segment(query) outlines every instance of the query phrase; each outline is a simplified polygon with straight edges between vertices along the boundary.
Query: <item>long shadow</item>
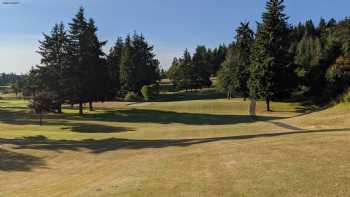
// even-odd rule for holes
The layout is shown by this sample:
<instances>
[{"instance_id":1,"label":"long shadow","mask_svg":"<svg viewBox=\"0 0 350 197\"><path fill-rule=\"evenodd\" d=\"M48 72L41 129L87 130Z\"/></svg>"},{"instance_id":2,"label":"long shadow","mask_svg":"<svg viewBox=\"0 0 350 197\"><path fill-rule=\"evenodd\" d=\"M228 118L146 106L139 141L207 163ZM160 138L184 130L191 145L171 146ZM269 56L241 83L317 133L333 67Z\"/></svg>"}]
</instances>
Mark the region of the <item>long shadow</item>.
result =
<instances>
[{"instance_id":1,"label":"long shadow","mask_svg":"<svg viewBox=\"0 0 350 197\"><path fill-rule=\"evenodd\" d=\"M43 159L38 157L33 156L20 153L18 153L2 149L0 149L0 171L29 171L33 169L33 168L45 166L45 163Z\"/></svg>"},{"instance_id":2,"label":"long shadow","mask_svg":"<svg viewBox=\"0 0 350 197\"><path fill-rule=\"evenodd\" d=\"M45 115L43 120L48 120L43 124L49 125L54 124L52 125L70 124L69 121L82 121L86 120L90 121L113 122L144 123L153 123L164 124L177 123L189 125L228 125L242 123L250 123L258 121L266 121L280 119L280 117L264 116L260 116L254 119L247 115L222 115L210 114L188 113L182 113L169 111L165 111L146 109L127 109L125 110L114 110L104 111L100 113L92 114L88 114L83 116L69 115L65 114L61 115L53 114ZM15 111L0 109L0 122L6 123L8 124L25 125L39 124L38 118L34 115L23 110L19 111ZM83 128L87 128L82 124Z\"/></svg>"},{"instance_id":3,"label":"long shadow","mask_svg":"<svg viewBox=\"0 0 350 197\"><path fill-rule=\"evenodd\" d=\"M74 124L70 123L71 124L65 124L69 126L63 128L63 130L69 130L73 132L84 133L119 133L124 132L133 131L134 129L122 127L107 126L107 125L94 124L78 123Z\"/></svg>"},{"instance_id":4,"label":"long shadow","mask_svg":"<svg viewBox=\"0 0 350 197\"><path fill-rule=\"evenodd\" d=\"M110 126L103 124L98 124L88 123L80 121L74 122L68 120L75 116L63 115L49 115L44 115L43 126L61 126L63 130L82 133L117 133L131 131L135 130L131 128ZM17 125L39 125L40 123L38 119L35 115L28 113L24 110L18 111L10 111L12 110L6 111L0 109L0 123L3 123Z\"/></svg>"},{"instance_id":5,"label":"long shadow","mask_svg":"<svg viewBox=\"0 0 350 197\"><path fill-rule=\"evenodd\" d=\"M192 139L177 139L155 140L140 140L124 139L114 138L99 140L88 139L79 141L71 140L55 140L49 139L44 136L29 137L14 139L0 139L0 144L6 144L15 145L17 149L28 149L43 150L58 151L65 150L78 151L81 149L87 149L96 154L123 149L152 149L172 147L188 147L193 145L209 143L215 142L248 140L251 139L268 138L284 136L306 134L321 133L350 131L350 128L346 128L342 129L335 129L313 130L295 131L291 132L269 133L250 135L244 135L212 138Z\"/></svg>"},{"instance_id":6,"label":"long shadow","mask_svg":"<svg viewBox=\"0 0 350 197\"><path fill-rule=\"evenodd\" d=\"M107 111L103 113L85 115L82 119L89 120L107 121L116 122L141 123L153 123L164 124L177 123L189 125L228 125L242 123L250 123L258 121L264 121L281 119L280 117L262 116L253 119L250 115L226 115L210 114L188 113L184 113L169 111L165 111L145 109L129 109L131 110L111 111Z\"/></svg>"}]
</instances>

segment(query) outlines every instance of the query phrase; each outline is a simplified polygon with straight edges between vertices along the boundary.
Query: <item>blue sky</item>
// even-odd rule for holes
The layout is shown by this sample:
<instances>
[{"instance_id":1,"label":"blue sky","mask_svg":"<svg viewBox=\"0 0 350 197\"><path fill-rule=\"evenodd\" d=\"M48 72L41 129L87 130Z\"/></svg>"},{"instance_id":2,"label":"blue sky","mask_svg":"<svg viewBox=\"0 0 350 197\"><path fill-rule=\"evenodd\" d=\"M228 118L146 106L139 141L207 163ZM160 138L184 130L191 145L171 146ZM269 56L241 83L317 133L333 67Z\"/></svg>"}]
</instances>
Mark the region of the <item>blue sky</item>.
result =
<instances>
[{"instance_id":1,"label":"blue sky","mask_svg":"<svg viewBox=\"0 0 350 197\"><path fill-rule=\"evenodd\" d=\"M192 50L198 45L203 44L213 48L221 43L230 43L234 36L234 30L241 21L249 21L254 27L256 21L260 20L261 14L264 10L265 0L259 0L0 0L0 72L7 72L26 73L32 66L40 63L40 56L35 52L38 47L38 40L42 39L42 32L49 32L54 24L61 21L68 23L75 14L80 6L85 7L87 16L94 18L99 29L98 33L101 40L109 40L106 51L115 41L118 36L124 36L132 31L142 32L150 43L154 45L156 54L163 67L168 67L174 56L180 56L185 48ZM290 18L289 22L294 24L307 19L319 20L321 16L327 19L332 18L341 19L349 15L350 0L286 0L286 11ZM3 5L3 1L19 1L19 5Z\"/></svg>"}]
</instances>

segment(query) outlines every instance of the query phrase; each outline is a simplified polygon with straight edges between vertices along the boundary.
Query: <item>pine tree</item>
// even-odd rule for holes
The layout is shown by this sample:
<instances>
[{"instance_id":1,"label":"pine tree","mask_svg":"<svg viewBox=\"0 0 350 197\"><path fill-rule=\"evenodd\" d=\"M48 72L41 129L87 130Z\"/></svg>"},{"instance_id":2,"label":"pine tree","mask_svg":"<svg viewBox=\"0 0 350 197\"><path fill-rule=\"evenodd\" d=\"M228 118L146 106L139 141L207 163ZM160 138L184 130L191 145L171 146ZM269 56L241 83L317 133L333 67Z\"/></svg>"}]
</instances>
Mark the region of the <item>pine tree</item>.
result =
<instances>
[{"instance_id":1,"label":"pine tree","mask_svg":"<svg viewBox=\"0 0 350 197\"><path fill-rule=\"evenodd\" d=\"M62 112L61 106L64 102L66 98L66 95L64 91L67 85L64 82L63 75L65 67L66 61L66 53L65 48L68 41L66 32L63 23L55 25L52 30L50 35L44 34L44 40L39 42L40 44L38 52L42 57L40 62L44 65L40 67L39 66L37 71L38 75L36 75L37 79L41 83L37 86L41 86L41 90L45 89L45 91L50 93L55 100L58 105L57 108L58 113ZM57 97L53 97L54 94Z\"/></svg>"},{"instance_id":2,"label":"pine tree","mask_svg":"<svg viewBox=\"0 0 350 197\"><path fill-rule=\"evenodd\" d=\"M155 58L155 54L153 52L153 46L150 46L143 36L136 33L132 37L128 35L124 42L124 46L122 50L121 60L120 67L120 81L122 90L126 91L130 91L139 94L143 86L153 84L160 80L159 67L159 61Z\"/></svg>"},{"instance_id":3,"label":"pine tree","mask_svg":"<svg viewBox=\"0 0 350 197\"><path fill-rule=\"evenodd\" d=\"M211 84L210 75L211 77L211 72L210 63L207 54L207 50L205 46L198 46L196 49L195 53L193 54L192 63L191 63L193 68L191 69L195 72L191 73L192 74L194 87L199 88L203 88L201 87L205 86L209 87Z\"/></svg>"},{"instance_id":4,"label":"pine tree","mask_svg":"<svg viewBox=\"0 0 350 197\"><path fill-rule=\"evenodd\" d=\"M137 92L136 83L136 67L134 62L133 54L132 41L130 35L128 35L125 40L121 55L121 59L119 67L120 67L120 79L121 87L124 92L128 91L132 91Z\"/></svg>"},{"instance_id":5,"label":"pine tree","mask_svg":"<svg viewBox=\"0 0 350 197\"><path fill-rule=\"evenodd\" d=\"M293 77L291 74L294 68L292 67L289 52L290 43L289 42L289 34L290 30L287 21L288 17L283 13L284 9L283 0L269 0L266 5L266 11L262 17L262 23L258 25L258 31L257 29L256 40L252 52L252 65L251 63L249 86L251 96L263 98L266 100L267 111L270 111L270 101L275 98L279 98L286 95L291 92Z\"/></svg>"},{"instance_id":6,"label":"pine tree","mask_svg":"<svg viewBox=\"0 0 350 197\"><path fill-rule=\"evenodd\" d=\"M249 78L250 57L252 45L254 41L254 35L253 31L249 28L249 23L241 23L241 25L237 30L236 42L237 54L237 62L235 62L237 68L236 68L234 73L233 74L236 80L236 89L237 91L242 93L245 99L249 96L249 91L247 83Z\"/></svg>"},{"instance_id":7,"label":"pine tree","mask_svg":"<svg viewBox=\"0 0 350 197\"><path fill-rule=\"evenodd\" d=\"M87 99L89 103L89 107L90 111L93 111L92 101L104 101L107 96L106 93L108 90L108 76L107 63L101 58L105 55L101 48L106 44L106 41L100 42L97 36L97 28L93 19L89 19L89 20L85 34L86 49L85 54L86 52L86 63L87 77L86 79L88 87L86 91L87 91Z\"/></svg>"},{"instance_id":8,"label":"pine tree","mask_svg":"<svg viewBox=\"0 0 350 197\"><path fill-rule=\"evenodd\" d=\"M84 9L81 7L78 12L69 25L69 44L67 48L68 56L68 68L65 74L66 83L71 85L68 88L67 92L69 92L70 98L69 100L72 104L77 103L79 104L79 115L83 115L83 103L88 101L88 93L87 89L89 88L88 84L88 70L87 65L89 64L88 59L88 43L86 34L88 26L88 24L84 15Z\"/></svg>"},{"instance_id":9,"label":"pine tree","mask_svg":"<svg viewBox=\"0 0 350 197\"><path fill-rule=\"evenodd\" d=\"M120 89L120 67L122 52L124 46L124 42L122 38L120 37L119 37L116 42L115 44L110 50L109 54L107 58L109 74L110 82L111 82L109 86L109 95L114 96L115 96Z\"/></svg>"}]
</instances>

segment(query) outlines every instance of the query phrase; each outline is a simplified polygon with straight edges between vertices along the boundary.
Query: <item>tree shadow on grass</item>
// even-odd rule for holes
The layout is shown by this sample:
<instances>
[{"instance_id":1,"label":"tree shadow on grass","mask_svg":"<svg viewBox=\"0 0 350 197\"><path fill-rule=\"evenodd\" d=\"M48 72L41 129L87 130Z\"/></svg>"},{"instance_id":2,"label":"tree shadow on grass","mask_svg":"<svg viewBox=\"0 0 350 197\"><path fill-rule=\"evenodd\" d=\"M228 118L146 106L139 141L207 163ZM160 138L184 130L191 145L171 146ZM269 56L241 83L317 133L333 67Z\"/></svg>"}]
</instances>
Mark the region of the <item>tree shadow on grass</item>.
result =
<instances>
[{"instance_id":1,"label":"tree shadow on grass","mask_svg":"<svg viewBox=\"0 0 350 197\"><path fill-rule=\"evenodd\" d=\"M133 129L122 127L117 127L104 125L94 124L79 123L75 124L71 124L67 127L61 128L64 130L69 130L73 132L84 133L117 133L124 132L133 131Z\"/></svg>"},{"instance_id":2,"label":"tree shadow on grass","mask_svg":"<svg viewBox=\"0 0 350 197\"><path fill-rule=\"evenodd\" d=\"M343 129L333 129L313 130L309 130L274 133L267 133L247 135L208 138L190 139L172 139L150 140L144 140L124 139L114 138L99 140L90 139L78 141L79 140L55 140L49 139L44 136L29 137L13 139L0 139L0 144L6 144L15 145L17 149L28 149L41 150L60 151L65 150L78 151L81 149L87 149L92 153L97 154L112 151L127 149L135 150L142 149L155 149L173 147L188 147L194 145L227 141L235 141L255 139L266 138L279 137L293 135L338 132L346 132L350 131L350 128L345 128Z\"/></svg>"},{"instance_id":3,"label":"tree shadow on grass","mask_svg":"<svg viewBox=\"0 0 350 197\"><path fill-rule=\"evenodd\" d=\"M102 124L82 122L81 120L75 119L78 121L72 121L72 117L76 116L67 115L47 114L49 115L44 115L43 126L61 126L61 129L67 131L83 133L118 133L122 132L133 131L133 129L124 127L118 127ZM12 110L6 111L0 109L0 123L3 123L15 125L35 125L40 126L40 121L34 114L28 113L25 111L10 111Z\"/></svg>"},{"instance_id":4,"label":"tree shadow on grass","mask_svg":"<svg viewBox=\"0 0 350 197\"><path fill-rule=\"evenodd\" d=\"M21 153L14 152L3 149L0 148L0 171L29 171L34 168L37 167L41 167L45 165L45 161L41 158Z\"/></svg>"},{"instance_id":5,"label":"tree shadow on grass","mask_svg":"<svg viewBox=\"0 0 350 197\"><path fill-rule=\"evenodd\" d=\"M112 110L100 112L93 114L87 114L83 116L64 114L60 115L56 114L43 115L44 125L67 125L68 128L71 121L90 121L113 122L138 123L148 123L167 124L176 123L190 125L229 125L243 123L252 123L258 121L267 121L279 119L283 117L259 116L255 119L248 115L229 115L211 114L189 113L184 113L169 111L165 111L146 109L125 109L123 110ZM34 115L25 111L13 111L0 109L0 122L17 125L26 125L39 124L38 118ZM76 127L78 128L72 130L82 131L79 127L83 128L87 128L89 125L84 126L84 123L79 123L82 125L74 125L70 127ZM95 126L91 125L89 127L101 129L100 125ZM117 130L119 129L105 128L104 130Z\"/></svg>"},{"instance_id":6,"label":"tree shadow on grass","mask_svg":"<svg viewBox=\"0 0 350 197\"><path fill-rule=\"evenodd\" d=\"M189 113L184 113L169 111L165 111L145 109L129 109L131 110L111 111L107 111L103 113L85 115L82 119L88 120L117 122L138 123L148 123L167 124L176 123L190 125L229 125L243 123L252 123L258 121L264 121L280 119L282 117L260 116L253 118L248 115L229 115L211 114Z\"/></svg>"}]
</instances>

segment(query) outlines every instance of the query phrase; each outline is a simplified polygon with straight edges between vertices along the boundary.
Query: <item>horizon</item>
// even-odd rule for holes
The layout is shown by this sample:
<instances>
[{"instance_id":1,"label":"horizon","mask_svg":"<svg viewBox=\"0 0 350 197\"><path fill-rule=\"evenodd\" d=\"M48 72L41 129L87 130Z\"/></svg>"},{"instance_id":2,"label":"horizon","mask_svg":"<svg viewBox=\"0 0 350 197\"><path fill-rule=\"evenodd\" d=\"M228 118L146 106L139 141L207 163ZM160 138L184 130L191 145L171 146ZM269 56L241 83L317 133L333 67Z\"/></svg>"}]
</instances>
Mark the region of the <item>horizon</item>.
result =
<instances>
[{"instance_id":1,"label":"horizon","mask_svg":"<svg viewBox=\"0 0 350 197\"><path fill-rule=\"evenodd\" d=\"M160 61L161 68L168 69L174 57L181 56L186 47L192 53L196 46L203 45L209 48L213 48L223 44L227 45L234 40L235 30L241 22L249 22L254 30L265 8L265 1L254 0L249 2L243 1L235 2L224 0L218 3L212 0L201 1L197 0L187 1L183 0L175 1L166 1L156 0L144 2L122 0L117 2L111 0L100 2L91 0L87 1L78 0L74 1L62 0L54 0L49 3L43 0L17 0L18 4L5 4L3 0L0 9L0 23L4 28L0 33L0 73L8 73L25 74L32 67L40 64L40 56L36 52L39 45L38 41L43 38L42 33L48 33L55 24L63 20L66 27L81 6L85 8L87 18L93 18L99 30L98 34L100 39L109 41L104 49L106 53L115 42L117 37L126 35L135 31L143 34L149 43L154 46L154 51ZM317 24L320 18L341 20L345 18L347 12L346 8L350 3L343 0L335 0L331 5L325 1L320 2L315 0L305 2L299 0L295 1L285 1L286 7L285 12L289 18L289 23L293 25L311 19ZM345 5L339 8L339 4Z\"/></svg>"}]
</instances>

